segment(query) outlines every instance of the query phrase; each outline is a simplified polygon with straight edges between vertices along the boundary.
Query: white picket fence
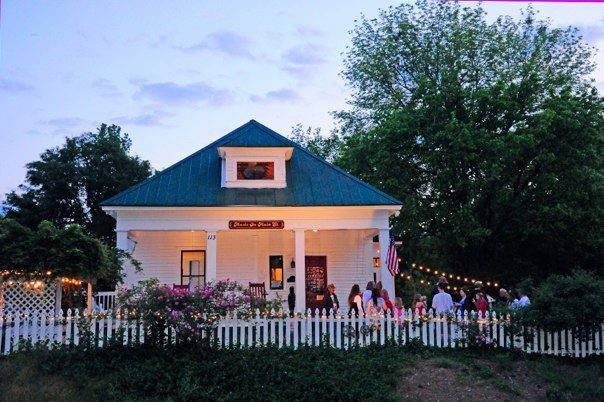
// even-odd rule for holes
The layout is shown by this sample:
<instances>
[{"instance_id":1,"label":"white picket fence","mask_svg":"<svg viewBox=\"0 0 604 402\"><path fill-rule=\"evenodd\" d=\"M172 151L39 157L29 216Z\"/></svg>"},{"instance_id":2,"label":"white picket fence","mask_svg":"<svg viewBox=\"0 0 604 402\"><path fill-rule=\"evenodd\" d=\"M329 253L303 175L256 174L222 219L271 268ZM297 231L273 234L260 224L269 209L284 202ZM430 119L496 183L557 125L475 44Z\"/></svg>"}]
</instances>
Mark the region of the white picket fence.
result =
<instances>
[{"instance_id":1,"label":"white picket fence","mask_svg":"<svg viewBox=\"0 0 604 402\"><path fill-rule=\"evenodd\" d=\"M466 346L463 328L469 317L443 318L414 314L409 310L401 320L389 316L371 317L351 317L347 316L327 317L318 313L294 317L267 318L257 312L254 318L246 319L231 317L222 319L212 333L212 344L219 348L264 346L273 345L278 347L329 346L337 348L363 347L373 344L387 344L404 345L413 340L427 346L453 348ZM101 348L109 342L116 342L128 345L145 343L145 328L141 321L120 313L113 313L85 316L82 312L69 310L60 316L27 314L0 317L0 352L5 355L15 352L27 344L66 345L79 345L85 333L89 334L94 345ZM602 354L604 324L586 339L579 339L572 331L546 332L535 328L525 329L523 336L512 336L505 320L490 312L488 320L479 320L482 332L499 348L519 348L528 353L537 353L564 356L583 357ZM169 343L176 343L179 339L173 330L167 328L166 337Z\"/></svg>"}]
</instances>

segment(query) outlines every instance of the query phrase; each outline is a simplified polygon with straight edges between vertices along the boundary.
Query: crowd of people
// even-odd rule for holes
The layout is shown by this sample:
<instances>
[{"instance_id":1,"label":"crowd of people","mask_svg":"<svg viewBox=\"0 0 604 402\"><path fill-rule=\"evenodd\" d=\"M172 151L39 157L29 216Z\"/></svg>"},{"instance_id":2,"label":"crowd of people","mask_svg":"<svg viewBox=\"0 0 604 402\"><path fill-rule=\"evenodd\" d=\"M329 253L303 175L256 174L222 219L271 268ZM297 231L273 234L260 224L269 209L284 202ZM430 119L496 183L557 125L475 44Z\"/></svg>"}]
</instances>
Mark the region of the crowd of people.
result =
<instances>
[{"instance_id":1,"label":"crowd of people","mask_svg":"<svg viewBox=\"0 0 604 402\"><path fill-rule=\"evenodd\" d=\"M484 317L487 311L495 307L519 308L528 306L530 302L528 295L521 288L515 291L516 298L504 288L500 289L495 298L489 295L483 286L482 282L478 281L471 287L462 287L453 295L448 294L445 289L450 287L445 277L440 277L432 292L431 304L427 306L425 304L426 296L416 295L416 299L420 300L423 299L423 303L418 304L420 309L427 308L432 308L436 314L450 313L450 312L463 314L472 311L476 311L479 315Z\"/></svg>"},{"instance_id":2,"label":"crowd of people","mask_svg":"<svg viewBox=\"0 0 604 402\"><path fill-rule=\"evenodd\" d=\"M457 292L452 295L445 290L450 288L446 277L440 277L433 289L429 299L424 295L416 294L411 305L411 308L423 315L430 309L433 309L434 314L439 315L453 313L461 315L475 311L483 318L487 311L495 307L519 308L528 306L530 302L528 295L521 289L517 289L515 299L512 293L503 288L500 289L496 297L489 295L480 281L475 282L472 287L462 287Z\"/></svg>"},{"instance_id":3,"label":"crowd of people","mask_svg":"<svg viewBox=\"0 0 604 402\"><path fill-rule=\"evenodd\" d=\"M514 308L526 307L531 303L527 294L521 289L516 290L515 295L501 287L496 298L489 295L480 282L475 282L472 287L461 288L452 295L446 290L450 287L445 277L440 277L429 298L424 295L416 294L409 307L421 315L425 315L431 308L435 315L452 314L463 314L475 311L482 317L495 306ZM361 291L359 284L353 284L347 299L347 312L349 316L358 316L362 313L366 316L375 316L388 314L396 318L402 318L405 313L405 307L401 297L396 297L392 300L387 290L382 288L382 282L375 283L371 281L366 284L365 290ZM332 315L341 310L335 287L332 283L326 287L323 297L323 309L327 315ZM295 308L295 297L294 288L290 286L290 292L288 296L288 305L291 315Z\"/></svg>"}]
</instances>

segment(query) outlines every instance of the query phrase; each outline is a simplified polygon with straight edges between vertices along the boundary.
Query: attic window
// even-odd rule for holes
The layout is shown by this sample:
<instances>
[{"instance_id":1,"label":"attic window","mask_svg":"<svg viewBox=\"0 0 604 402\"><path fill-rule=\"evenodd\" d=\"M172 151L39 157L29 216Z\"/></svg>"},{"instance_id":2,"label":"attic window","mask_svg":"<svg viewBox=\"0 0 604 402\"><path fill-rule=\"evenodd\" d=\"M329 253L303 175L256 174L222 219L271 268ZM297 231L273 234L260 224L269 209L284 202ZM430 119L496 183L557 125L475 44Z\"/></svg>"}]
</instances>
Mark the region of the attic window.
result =
<instances>
[{"instance_id":1,"label":"attic window","mask_svg":"<svg viewBox=\"0 0 604 402\"><path fill-rule=\"evenodd\" d=\"M284 188L287 186L286 179L286 162L292 157L293 147L218 147L218 152L221 162L221 186L227 188L247 188L251 189L268 188Z\"/></svg>"},{"instance_id":2,"label":"attic window","mask_svg":"<svg viewBox=\"0 0 604 402\"><path fill-rule=\"evenodd\" d=\"M274 180L274 174L275 170L274 166L274 162L251 162L237 161L237 180Z\"/></svg>"}]
</instances>

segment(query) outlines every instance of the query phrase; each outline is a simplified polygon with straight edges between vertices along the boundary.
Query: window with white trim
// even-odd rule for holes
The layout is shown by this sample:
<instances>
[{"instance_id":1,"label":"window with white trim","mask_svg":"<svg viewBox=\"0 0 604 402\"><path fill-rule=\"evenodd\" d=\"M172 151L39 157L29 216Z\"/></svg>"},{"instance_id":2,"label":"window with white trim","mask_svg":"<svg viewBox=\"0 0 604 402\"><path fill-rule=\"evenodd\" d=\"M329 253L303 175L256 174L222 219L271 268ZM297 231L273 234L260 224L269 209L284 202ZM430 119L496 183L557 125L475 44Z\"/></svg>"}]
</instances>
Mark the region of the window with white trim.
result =
<instances>
[{"instance_id":1,"label":"window with white trim","mask_svg":"<svg viewBox=\"0 0 604 402\"><path fill-rule=\"evenodd\" d=\"M286 177L286 161L290 159L293 151L292 147L275 147L269 148L247 147L219 147L218 150L221 161L221 186L228 188L283 188L287 186Z\"/></svg>"},{"instance_id":2,"label":"window with white trim","mask_svg":"<svg viewBox=\"0 0 604 402\"><path fill-rule=\"evenodd\" d=\"M196 287L201 287L205 285L205 278L206 274L205 269L205 251L201 250L181 250L181 285L187 285L192 289Z\"/></svg>"}]
</instances>

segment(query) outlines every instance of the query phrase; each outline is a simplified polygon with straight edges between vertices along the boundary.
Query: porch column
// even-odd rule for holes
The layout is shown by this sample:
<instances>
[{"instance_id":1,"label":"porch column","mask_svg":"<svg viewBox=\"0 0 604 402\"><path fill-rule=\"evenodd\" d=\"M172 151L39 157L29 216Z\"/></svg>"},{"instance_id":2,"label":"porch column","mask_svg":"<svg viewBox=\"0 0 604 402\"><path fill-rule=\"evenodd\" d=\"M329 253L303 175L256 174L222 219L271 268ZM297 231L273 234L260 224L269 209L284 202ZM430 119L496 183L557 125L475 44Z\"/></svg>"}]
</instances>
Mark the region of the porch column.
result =
<instances>
[{"instance_id":1,"label":"porch column","mask_svg":"<svg viewBox=\"0 0 604 402\"><path fill-rule=\"evenodd\" d=\"M387 262L388 252L390 240L390 236L389 229L380 229L379 232L380 261L380 279L382 283L383 289L387 290L390 298L393 300L395 296L394 277L390 273L387 267Z\"/></svg>"},{"instance_id":2,"label":"porch column","mask_svg":"<svg viewBox=\"0 0 604 402\"><path fill-rule=\"evenodd\" d=\"M128 235L128 231L116 231L116 248L129 253L131 252L129 245ZM134 271L132 265L126 260L123 264L122 268L123 276L123 282L126 286L130 286L135 284Z\"/></svg>"},{"instance_id":3,"label":"porch column","mask_svg":"<svg viewBox=\"0 0 604 402\"><path fill-rule=\"evenodd\" d=\"M216 270L217 262L217 231L206 231L206 282L215 281L217 276L217 268Z\"/></svg>"},{"instance_id":4,"label":"porch column","mask_svg":"<svg viewBox=\"0 0 604 402\"><path fill-rule=\"evenodd\" d=\"M305 229L295 229L295 281L295 285L296 305L295 310L299 312L305 313L306 309L305 300L306 302L305 287Z\"/></svg>"}]
</instances>

